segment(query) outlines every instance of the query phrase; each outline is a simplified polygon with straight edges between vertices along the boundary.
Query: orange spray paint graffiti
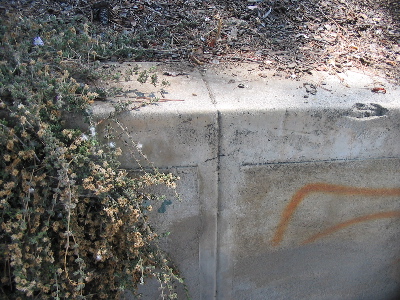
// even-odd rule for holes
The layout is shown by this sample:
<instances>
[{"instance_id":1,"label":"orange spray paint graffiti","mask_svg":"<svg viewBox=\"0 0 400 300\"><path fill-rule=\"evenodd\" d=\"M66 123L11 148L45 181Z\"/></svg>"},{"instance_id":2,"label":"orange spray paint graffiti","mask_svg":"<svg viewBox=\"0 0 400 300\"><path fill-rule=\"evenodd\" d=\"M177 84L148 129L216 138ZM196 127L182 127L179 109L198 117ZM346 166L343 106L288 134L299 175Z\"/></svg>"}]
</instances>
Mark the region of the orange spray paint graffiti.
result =
<instances>
[{"instance_id":1,"label":"orange spray paint graffiti","mask_svg":"<svg viewBox=\"0 0 400 300\"><path fill-rule=\"evenodd\" d=\"M342 223L340 223L312 236L303 242L302 243L303 245L314 242L318 239L322 238L347 227L358 223L375 220L380 219L389 218L400 217L400 211L386 211L388 212L383 212L372 214L367 215L352 219Z\"/></svg>"},{"instance_id":2,"label":"orange spray paint graffiti","mask_svg":"<svg viewBox=\"0 0 400 300\"><path fill-rule=\"evenodd\" d=\"M295 193L286 207L283 212L271 243L275 246L278 246L282 241L292 216L300 204L307 195L314 193L327 193L341 195L355 195L380 197L385 196L400 196L400 188L363 188L338 185L323 183L314 183L303 186ZM378 219L385 218L400 217L400 211L391 211L389 212L385 212L373 214L356 218L334 226L316 235L315 235L303 242L303 244L310 243L320 238L344 228L357 223Z\"/></svg>"}]
</instances>

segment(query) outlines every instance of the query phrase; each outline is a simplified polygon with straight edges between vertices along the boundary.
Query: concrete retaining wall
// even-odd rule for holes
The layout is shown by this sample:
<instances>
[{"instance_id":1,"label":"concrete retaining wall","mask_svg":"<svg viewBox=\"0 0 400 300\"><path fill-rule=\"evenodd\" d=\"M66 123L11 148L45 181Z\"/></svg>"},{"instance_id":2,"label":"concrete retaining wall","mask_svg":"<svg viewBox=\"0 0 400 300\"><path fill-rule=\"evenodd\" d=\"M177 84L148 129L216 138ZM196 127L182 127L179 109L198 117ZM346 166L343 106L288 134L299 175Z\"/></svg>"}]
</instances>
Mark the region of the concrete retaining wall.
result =
<instances>
[{"instance_id":1,"label":"concrete retaining wall","mask_svg":"<svg viewBox=\"0 0 400 300\"><path fill-rule=\"evenodd\" d=\"M120 115L120 122L128 128L135 140L143 144L143 151L156 166L177 173L181 178L178 190L183 200L179 201L169 195L172 204L155 216L159 230L172 232L163 244L181 270L187 282L192 299L235 299L239 300L256 299L396 299L400 286L400 89L386 84L387 94L374 94L368 87L376 85L376 79L353 73L340 78L317 73L300 81L275 78L267 71L251 65L204 70L189 67L162 65L159 74L166 70L186 74L167 78L172 83L166 98L185 100L161 103ZM122 160L124 167L136 169L138 163L127 154ZM118 83L126 89L130 85L142 90L150 89L148 85L139 86L133 81ZM93 110L100 116L107 113L107 105L96 105ZM158 299L148 289L144 288L144 299ZM311 83L317 93L309 93L306 88Z\"/></svg>"}]
</instances>

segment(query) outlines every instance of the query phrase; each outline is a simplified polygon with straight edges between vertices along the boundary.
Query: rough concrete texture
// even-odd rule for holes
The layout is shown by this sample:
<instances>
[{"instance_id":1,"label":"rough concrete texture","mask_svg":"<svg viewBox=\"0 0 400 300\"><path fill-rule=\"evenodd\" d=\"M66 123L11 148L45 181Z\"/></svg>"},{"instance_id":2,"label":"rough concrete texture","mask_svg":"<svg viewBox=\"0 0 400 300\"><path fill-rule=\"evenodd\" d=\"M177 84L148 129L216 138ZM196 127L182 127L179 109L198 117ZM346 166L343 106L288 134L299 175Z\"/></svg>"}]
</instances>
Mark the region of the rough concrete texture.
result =
<instances>
[{"instance_id":1,"label":"rough concrete texture","mask_svg":"<svg viewBox=\"0 0 400 300\"><path fill-rule=\"evenodd\" d=\"M192 299L246 300L269 299L396 299L400 290L400 97L400 89L376 78L355 72L337 75L316 73L300 80L280 78L267 70L259 70L257 65L220 66L213 68L167 65L159 65L160 77L170 80L171 86L166 88L166 98L185 101L168 101L121 114L119 120L143 146L142 150L155 166L171 170L182 178L179 188L183 201L174 200L166 211L154 216L159 230L172 232L163 244L185 276ZM119 101L126 101L141 91L149 94L154 88L130 80L116 84L132 91ZM137 162L128 152L122 159L124 168L138 168ZM105 115L112 109L106 103L93 106L99 116ZM145 299L156 299L155 294L144 288ZM383 86L386 93L372 93L371 88ZM122 137L119 145L126 147Z\"/></svg>"}]
</instances>

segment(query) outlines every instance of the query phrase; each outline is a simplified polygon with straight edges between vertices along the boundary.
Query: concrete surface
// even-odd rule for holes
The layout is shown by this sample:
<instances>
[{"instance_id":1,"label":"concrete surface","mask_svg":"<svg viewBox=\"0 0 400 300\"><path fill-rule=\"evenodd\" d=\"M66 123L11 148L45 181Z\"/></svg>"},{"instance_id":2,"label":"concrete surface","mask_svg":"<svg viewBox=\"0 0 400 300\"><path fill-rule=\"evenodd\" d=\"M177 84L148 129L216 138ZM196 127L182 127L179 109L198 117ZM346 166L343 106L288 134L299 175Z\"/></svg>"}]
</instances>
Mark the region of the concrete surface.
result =
<instances>
[{"instance_id":1,"label":"concrete surface","mask_svg":"<svg viewBox=\"0 0 400 300\"><path fill-rule=\"evenodd\" d=\"M355 72L336 75L317 73L301 79L285 79L257 65L195 66L159 64L160 78L172 82L163 95L170 100L185 100L162 102L121 114L119 119L155 166L177 173L182 178L178 188L182 202L168 196L172 203L165 211L154 216L159 230L172 232L163 244L181 270L186 280L192 299L217 300L297 299L396 299L400 290L400 89L378 78ZM130 101L136 96L157 95L157 88L147 84L142 85L131 79L113 84L131 91L124 96L109 101ZM96 103L93 108L99 118L113 111L109 103ZM137 169L138 163L127 150L122 161L124 167ZM150 284L142 289L145 299L158 299ZM386 94L371 92L371 88L384 86ZM121 136L116 143L126 150L125 137ZM131 66L123 64L116 67L123 69ZM141 164L146 166L146 161L139 158ZM178 299L185 299L181 292Z\"/></svg>"}]
</instances>

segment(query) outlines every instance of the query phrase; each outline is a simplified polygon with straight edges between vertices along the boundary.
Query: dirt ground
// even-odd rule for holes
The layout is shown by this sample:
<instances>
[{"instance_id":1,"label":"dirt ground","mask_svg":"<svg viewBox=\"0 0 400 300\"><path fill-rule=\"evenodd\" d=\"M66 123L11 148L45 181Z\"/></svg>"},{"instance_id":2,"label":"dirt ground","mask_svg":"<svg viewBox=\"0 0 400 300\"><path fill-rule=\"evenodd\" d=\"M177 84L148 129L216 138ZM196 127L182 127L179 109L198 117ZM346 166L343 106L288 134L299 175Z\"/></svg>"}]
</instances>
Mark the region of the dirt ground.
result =
<instances>
[{"instance_id":1,"label":"dirt ground","mask_svg":"<svg viewBox=\"0 0 400 300\"><path fill-rule=\"evenodd\" d=\"M133 58L138 61L189 61L195 65L211 64L216 65L226 62L257 62L260 68L274 70L282 76L298 78L315 70L327 71L333 74L356 68L368 74L385 78L392 82L400 83L400 1L396 0L160 0L112 0L108 1L76 0L53 1L43 0L22 0L8 1L0 0L0 13L11 11L27 15L41 16L54 15L60 18L68 18L82 14L103 28L110 28L118 33L132 38L132 46L141 51L141 55Z\"/></svg>"}]
</instances>

